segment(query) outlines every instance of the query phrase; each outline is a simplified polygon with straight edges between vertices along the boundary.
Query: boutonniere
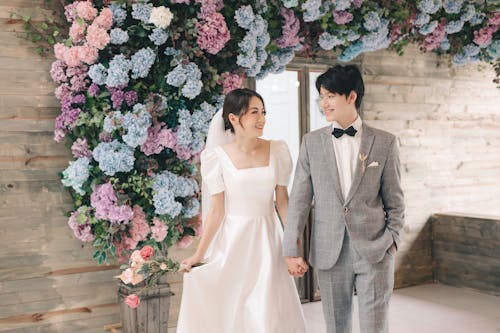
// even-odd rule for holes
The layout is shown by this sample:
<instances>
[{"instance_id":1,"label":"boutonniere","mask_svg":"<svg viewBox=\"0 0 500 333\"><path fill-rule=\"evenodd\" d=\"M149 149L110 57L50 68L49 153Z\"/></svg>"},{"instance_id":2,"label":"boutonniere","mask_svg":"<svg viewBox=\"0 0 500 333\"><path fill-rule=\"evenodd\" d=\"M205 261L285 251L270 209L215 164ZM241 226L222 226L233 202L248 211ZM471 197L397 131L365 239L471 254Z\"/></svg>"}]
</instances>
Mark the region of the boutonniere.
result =
<instances>
[{"instance_id":1,"label":"boutonniere","mask_svg":"<svg viewBox=\"0 0 500 333\"><path fill-rule=\"evenodd\" d=\"M362 165L362 172L364 173L366 169L366 161L368 156L364 153L362 151L359 155L359 160L361 161Z\"/></svg>"}]
</instances>

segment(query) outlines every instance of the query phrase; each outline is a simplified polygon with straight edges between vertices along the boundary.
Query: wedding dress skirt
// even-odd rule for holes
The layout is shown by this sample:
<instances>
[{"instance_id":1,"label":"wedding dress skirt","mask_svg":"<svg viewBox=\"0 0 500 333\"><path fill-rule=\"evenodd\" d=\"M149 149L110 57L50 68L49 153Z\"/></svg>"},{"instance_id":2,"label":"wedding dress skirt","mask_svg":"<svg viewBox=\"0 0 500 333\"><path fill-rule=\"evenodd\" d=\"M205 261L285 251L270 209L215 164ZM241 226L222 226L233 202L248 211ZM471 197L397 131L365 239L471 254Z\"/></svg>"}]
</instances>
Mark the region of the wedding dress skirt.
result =
<instances>
[{"instance_id":1,"label":"wedding dress skirt","mask_svg":"<svg viewBox=\"0 0 500 333\"><path fill-rule=\"evenodd\" d=\"M184 274L183 291L177 333L306 333L305 323L299 298L293 278L288 274L286 264L282 255L282 227L275 214L273 197L275 186L287 183L291 169L288 150L283 141L271 141L270 162L268 166L248 169L236 169L229 157L220 146L206 152L202 156L202 176L212 194L225 190L226 208L226 216L207 253L207 263Z\"/></svg>"}]
</instances>

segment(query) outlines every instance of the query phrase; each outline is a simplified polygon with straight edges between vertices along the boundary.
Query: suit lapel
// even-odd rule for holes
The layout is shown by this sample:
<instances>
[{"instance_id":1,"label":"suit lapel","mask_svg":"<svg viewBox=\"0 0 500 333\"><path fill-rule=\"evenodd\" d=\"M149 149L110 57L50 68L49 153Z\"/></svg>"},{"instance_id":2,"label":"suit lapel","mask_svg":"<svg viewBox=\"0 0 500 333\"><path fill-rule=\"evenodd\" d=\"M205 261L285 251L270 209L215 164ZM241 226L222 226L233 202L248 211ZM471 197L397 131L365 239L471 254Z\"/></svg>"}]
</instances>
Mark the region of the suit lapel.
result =
<instances>
[{"instance_id":1,"label":"suit lapel","mask_svg":"<svg viewBox=\"0 0 500 333\"><path fill-rule=\"evenodd\" d=\"M367 126L363 122L363 129L360 148L359 152L354 176L345 204L348 204L352 199L358 188L366 170L365 169L367 160L361 161L360 156L368 157L372 147L375 136L371 128ZM364 169L363 164L366 164Z\"/></svg>"},{"instance_id":2,"label":"suit lapel","mask_svg":"<svg viewBox=\"0 0 500 333\"><path fill-rule=\"evenodd\" d=\"M322 133L322 141L325 152L332 176L334 187L335 192L341 202L343 203L344 199L342 194L340 185L339 174L337 166L336 158L332 141L331 126L327 126Z\"/></svg>"}]
</instances>

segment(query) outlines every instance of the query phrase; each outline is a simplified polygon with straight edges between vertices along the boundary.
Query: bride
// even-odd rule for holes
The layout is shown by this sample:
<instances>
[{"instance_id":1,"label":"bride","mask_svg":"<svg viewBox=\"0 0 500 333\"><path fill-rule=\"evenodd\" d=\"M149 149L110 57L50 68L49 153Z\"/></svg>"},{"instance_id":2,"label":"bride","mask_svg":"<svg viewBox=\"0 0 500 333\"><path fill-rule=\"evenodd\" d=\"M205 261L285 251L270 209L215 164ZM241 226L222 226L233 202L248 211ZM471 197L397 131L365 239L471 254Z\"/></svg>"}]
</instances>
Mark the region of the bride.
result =
<instances>
[{"instance_id":1,"label":"bride","mask_svg":"<svg viewBox=\"0 0 500 333\"><path fill-rule=\"evenodd\" d=\"M293 164L285 141L272 141L261 139L265 122L265 113L263 98L251 89L235 89L226 96L222 112L217 113L211 123L206 147L201 156L201 172L205 195L209 194L209 203L203 197L204 219L203 234L195 254L182 262L184 274L183 293L176 333L306 333L305 321L293 279L288 273L281 249L282 228L275 214L274 196L276 200L276 209L283 222L288 208L288 197L287 188ZM196 266L200 261L207 261L204 265ZM307 271L306 265L300 273Z\"/></svg>"}]
</instances>

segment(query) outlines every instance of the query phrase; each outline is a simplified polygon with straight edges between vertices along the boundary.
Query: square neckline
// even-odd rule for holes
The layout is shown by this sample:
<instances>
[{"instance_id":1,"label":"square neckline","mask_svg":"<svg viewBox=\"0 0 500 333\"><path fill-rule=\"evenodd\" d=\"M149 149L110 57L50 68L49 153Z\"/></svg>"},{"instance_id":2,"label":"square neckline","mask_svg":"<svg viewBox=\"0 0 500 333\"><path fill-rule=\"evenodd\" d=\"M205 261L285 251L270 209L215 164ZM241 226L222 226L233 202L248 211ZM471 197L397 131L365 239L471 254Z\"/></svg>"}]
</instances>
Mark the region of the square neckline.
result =
<instances>
[{"instance_id":1,"label":"square neckline","mask_svg":"<svg viewBox=\"0 0 500 333\"><path fill-rule=\"evenodd\" d=\"M224 156L228 161L231 166L237 171L241 171L259 169L269 168L271 166L272 148L273 144L273 140L268 140L270 141L269 146L268 160L268 164L264 166L251 167L245 168L237 168L227 152L221 147L223 146L218 146L215 148L217 148L222 152Z\"/></svg>"}]
</instances>

